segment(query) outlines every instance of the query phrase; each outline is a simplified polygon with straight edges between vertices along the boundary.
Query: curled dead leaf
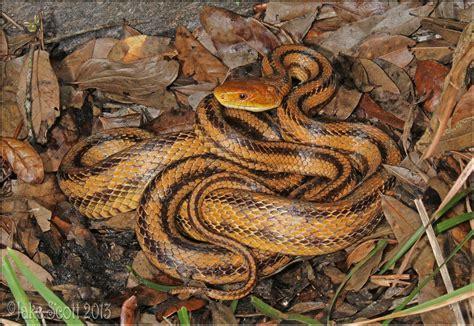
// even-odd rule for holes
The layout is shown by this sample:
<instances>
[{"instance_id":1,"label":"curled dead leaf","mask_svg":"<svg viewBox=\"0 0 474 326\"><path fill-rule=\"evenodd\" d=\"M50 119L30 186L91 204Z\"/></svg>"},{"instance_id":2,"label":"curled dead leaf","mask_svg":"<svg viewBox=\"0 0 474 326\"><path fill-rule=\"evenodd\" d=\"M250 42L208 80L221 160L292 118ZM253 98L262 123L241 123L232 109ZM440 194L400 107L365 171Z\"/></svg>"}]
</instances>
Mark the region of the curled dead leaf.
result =
<instances>
[{"instance_id":1,"label":"curled dead leaf","mask_svg":"<svg viewBox=\"0 0 474 326\"><path fill-rule=\"evenodd\" d=\"M261 54L266 54L278 45L279 42L275 35L260 22L252 17L245 18L235 13L225 9L209 6L205 6L200 14L200 20L202 25L213 41L214 45L219 49L220 44L224 44L229 45L243 42Z\"/></svg>"},{"instance_id":2,"label":"curled dead leaf","mask_svg":"<svg viewBox=\"0 0 474 326\"><path fill-rule=\"evenodd\" d=\"M366 257L371 250L375 248L375 244L376 240L368 240L360 244L347 256L346 261L346 266L350 266L360 261Z\"/></svg>"},{"instance_id":3,"label":"curled dead leaf","mask_svg":"<svg viewBox=\"0 0 474 326\"><path fill-rule=\"evenodd\" d=\"M128 63L132 63L142 59L155 56L160 54L163 55L173 55L174 50L170 45L171 38L142 35L128 37L115 43L108 54L107 59L117 62Z\"/></svg>"},{"instance_id":4,"label":"curled dead leaf","mask_svg":"<svg viewBox=\"0 0 474 326\"><path fill-rule=\"evenodd\" d=\"M211 54L203 45L198 42L184 26L181 26L176 29L176 48L178 52L178 57L182 64L182 70L185 77L190 77L199 82L210 82L216 85L224 81L229 69L218 59Z\"/></svg>"},{"instance_id":5,"label":"curled dead leaf","mask_svg":"<svg viewBox=\"0 0 474 326\"><path fill-rule=\"evenodd\" d=\"M38 154L30 144L13 138L2 137L0 140L0 147L1 157L8 162L14 171L20 179L28 183L41 183L44 178L44 172L42 160Z\"/></svg>"},{"instance_id":6,"label":"curled dead leaf","mask_svg":"<svg viewBox=\"0 0 474 326\"><path fill-rule=\"evenodd\" d=\"M433 112L439 104L441 94L443 87L444 81L449 71L447 67L433 60L428 60L424 61L419 61L417 67L414 79L417 92L420 97L425 99L423 103L424 108L429 112Z\"/></svg>"},{"instance_id":7,"label":"curled dead leaf","mask_svg":"<svg viewBox=\"0 0 474 326\"><path fill-rule=\"evenodd\" d=\"M111 38L101 38L97 39L94 39L86 43L64 58L61 63L57 72L58 77L63 80L69 82L76 81L82 65L89 59L105 59L112 48L119 40Z\"/></svg>"}]
</instances>

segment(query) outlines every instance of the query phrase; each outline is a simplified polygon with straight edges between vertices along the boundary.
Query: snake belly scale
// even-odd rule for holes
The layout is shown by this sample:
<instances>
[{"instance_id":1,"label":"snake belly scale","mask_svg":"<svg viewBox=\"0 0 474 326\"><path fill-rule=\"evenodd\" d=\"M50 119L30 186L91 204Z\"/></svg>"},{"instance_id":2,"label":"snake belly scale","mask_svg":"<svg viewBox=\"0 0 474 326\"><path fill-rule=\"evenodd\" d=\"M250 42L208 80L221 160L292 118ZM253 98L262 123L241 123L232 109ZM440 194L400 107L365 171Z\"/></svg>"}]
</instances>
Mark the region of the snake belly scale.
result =
<instances>
[{"instance_id":1,"label":"snake belly scale","mask_svg":"<svg viewBox=\"0 0 474 326\"><path fill-rule=\"evenodd\" d=\"M370 125L354 122L317 121L308 116L332 97L336 87L332 69L328 60L316 51L301 45L283 45L273 50L262 62L263 77L243 80L230 80L215 89L214 94L203 99L197 109L194 130L158 136L136 128L121 128L102 131L76 144L65 156L58 172L59 185L68 198L81 213L91 218L107 218L119 213L137 209L136 234L141 247L152 264L174 277L214 284L241 283L237 288L224 289L190 286L173 289L172 293L203 294L215 299L229 300L243 297L251 291L259 277L267 276L282 268L298 255L320 255L345 248L373 230L381 217L379 194L392 187L393 181L382 169L381 164L397 164L401 158L397 145L386 133ZM276 119L264 111L276 108ZM299 80L295 87L292 80Z\"/></svg>"}]
</instances>

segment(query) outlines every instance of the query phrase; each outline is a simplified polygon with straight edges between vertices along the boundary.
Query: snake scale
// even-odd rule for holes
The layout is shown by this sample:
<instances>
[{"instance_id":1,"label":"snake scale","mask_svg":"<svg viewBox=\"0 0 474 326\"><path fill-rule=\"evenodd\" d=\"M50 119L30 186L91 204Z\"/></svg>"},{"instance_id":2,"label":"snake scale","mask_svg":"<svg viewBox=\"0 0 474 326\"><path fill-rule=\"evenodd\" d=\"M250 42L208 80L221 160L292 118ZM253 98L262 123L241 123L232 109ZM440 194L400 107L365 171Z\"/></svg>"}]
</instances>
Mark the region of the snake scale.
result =
<instances>
[{"instance_id":1,"label":"snake scale","mask_svg":"<svg viewBox=\"0 0 474 326\"><path fill-rule=\"evenodd\" d=\"M137 128L121 128L102 131L76 144L65 156L58 172L60 188L79 211L90 218L105 218L137 209L136 232L139 243L152 264L172 276L188 281L196 281L214 284L241 283L238 287L224 289L189 286L172 289L173 294L203 294L212 298L229 300L243 297L252 290L258 277L264 277L286 266L294 257L324 254L345 248L373 230L381 217L379 194L392 187L393 181L382 169L381 164L397 164L401 158L397 145L387 134L373 126L356 122L317 121L309 117L310 113L327 101L335 93L336 85L330 62L318 52L301 45L283 45L273 50L262 62L263 77L228 81L215 89L214 94L203 99L196 110L196 122L193 130L157 136ZM266 112L254 113L276 108L274 117Z\"/></svg>"}]
</instances>

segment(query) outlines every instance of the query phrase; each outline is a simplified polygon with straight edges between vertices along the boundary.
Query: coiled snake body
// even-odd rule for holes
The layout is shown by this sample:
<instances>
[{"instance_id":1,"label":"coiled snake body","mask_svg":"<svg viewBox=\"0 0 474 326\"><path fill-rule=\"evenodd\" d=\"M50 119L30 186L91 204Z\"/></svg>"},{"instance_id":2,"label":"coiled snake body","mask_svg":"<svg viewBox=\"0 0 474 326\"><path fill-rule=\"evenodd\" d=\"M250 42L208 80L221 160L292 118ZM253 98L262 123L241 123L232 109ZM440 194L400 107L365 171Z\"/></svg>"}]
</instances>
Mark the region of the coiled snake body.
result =
<instances>
[{"instance_id":1,"label":"coiled snake body","mask_svg":"<svg viewBox=\"0 0 474 326\"><path fill-rule=\"evenodd\" d=\"M216 88L213 96L206 97L199 105L194 130L157 137L138 128L122 128L103 131L88 138L74 146L64 158L58 174L61 189L82 214L92 218L105 218L137 208L136 234L142 249L153 264L174 277L216 284L245 282L234 291L190 286L174 289L173 293L202 293L215 299L233 299L245 296L252 290L258 275L266 276L285 266L295 256L324 254L345 248L370 232L378 223L381 213L379 193L391 187L392 181L381 167L382 163L397 164L401 157L395 142L382 131L369 125L346 122L318 122L306 115L330 98L336 89L329 61L313 50L299 45L286 45L275 49L262 63L264 77L259 79L231 80ZM279 125L266 113L255 114L249 111L263 111L275 107ZM292 78L301 81L292 88ZM224 110L219 101L229 108Z\"/></svg>"}]
</instances>

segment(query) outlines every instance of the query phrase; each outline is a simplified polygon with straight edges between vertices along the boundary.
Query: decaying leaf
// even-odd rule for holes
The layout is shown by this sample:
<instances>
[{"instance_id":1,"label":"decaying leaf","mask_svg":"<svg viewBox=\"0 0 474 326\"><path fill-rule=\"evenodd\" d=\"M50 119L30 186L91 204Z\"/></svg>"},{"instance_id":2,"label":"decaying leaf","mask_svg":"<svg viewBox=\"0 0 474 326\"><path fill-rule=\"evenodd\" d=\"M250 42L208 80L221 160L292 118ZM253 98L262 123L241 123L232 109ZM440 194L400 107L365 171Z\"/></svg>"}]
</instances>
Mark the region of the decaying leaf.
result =
<instances>
[{"instance_id":1,"label":"decaying leaf","mask_svg":"<svg viewBox=\"0 0 474 326\"><path fill-rule=\"evenodd\" d=\"M404 121L401 120L391 113L385 111L373 100L371 98L368 94L364 94L360 103L360 108L362 108L368 117L377 119L384 123L385 123L395 128L399 129L403 129L404 125Z\"/></svg>"},{"instance_id":2,"label":"decaying leaf","mask_svg":"<svg viewBox=\"0 0 474 326\"><path fill-rule=\"evenodd\" d=\"M468 90L462 97L457 104L452 115L450 123L451 126L454 127L462 120L467 119L473 116L474 112L473 113L474 103L474 86L470 86Z\"/></svg>"},{"instance_id":3,"label":"decaying leaf","mask_svg":"<svg viewBox=\"0 0 474 326\"><path fill-rule=\"evenodd\" d=\"M335 95L328 104L321 109L319 113L320 114L331 116L335 116L343 120L347 119L352 113L359 103L362 96L362 93L355 89L350 89L344 86L340 86L337 90Z\"/></svg>"},{"instance_id":4,"label":"decaying leaf","mask_svg":"<svg viewBox=\"0 0 474 326\"><path fill-rule=\"evenodd\" d=\"M39 265L22 253L18 251L14 250L15 253L18 257L34 274L40 281L47 284L51 282L53 279L52 275L45 270L44 268ZM30 282L29 283L22 273L21 274L15 264L12 264L20 283L21 287L26 291L34 291L34 289ZM0 256L2 260L7 256L7 249L0 249ZM3 271L0 274L0 278L5 285L6 283Z\"/></svg>"},{"instance_id":5,"label":"decaying leaf","mask_svg":"<svg viewBox=\"0 0 474 326\"><path fill-rule=\"evenodd\" d=\"M334 9L340 18L346 21L351 22L360 20L373 15L380 15L387 11L390 8L389 3L381 1L358 1L344 0L334 5Z\"/></svg>"},{"instance_id":6,"label":"decaying leaf","mask_svg":"<svg viewBox=\"0 0 474 326\"><path fill-rule=\"evenodd\" d=\"M258 52L262 54L266 54L278 45L279 42L275 35L271 32L261 23L257 20L251 17L245 18L228 10L221 8L205 6L200 14L200 20L202 25L211 38L217 49L223 44L228 45L240 43L244 43Z\"/></svg>"},{"instance_id":7,"label":"decaying leaf","mask_svg":"<svg viewBox=\"0 0 474 326\"><path fill-rule=\"evenodd\" d=\"M2 158L7 161L20 179L28 183L41 183L44 178L44 173L43 164L39 155L28 143L11 138L0 138L0 149Z\"/></svg>"},{"instance_id":8,"label":"decaying leaf","mask_svg":"<svg viewBox=\"0 0 474 326\"><path fill-rule=\"evenodd\" d=\"M8 57L8 43L4 30L2 29L4 28L0 29L0 58L3 60L7 55Z\"/></svg>"},{"instance_id":9,"label":"decaying leaf","mask_svg":"<svg viewBox=\"0 0 474 326\"><path fill-rule=\"evenodd\" d=\"M43 183L37 185L24 182L20 180L16 180L12 184L12 191L15 197L20 198L24 198L33 199L43 206L51 210L54 209L57 204L66 200L65 196L59 188L57 182L56 175L52 174L46 174Z\"/></svg>"},{"instance_id":10,"label":"decaying leaf","mask_svg":"<svg viewBox=\"0 0 474 326\"><path fill-rule=\"evenodd\" d=\"M418 214L413 210L402 203L396 199L390 196L382 195L382 207L384 214L392 229L398 242L402 244L412 235L421 224Z\"/></svg>"},{"instance_id":11,"label":"decaying leaf","mask_svg":"<svg viewBox=\"0 0 474 326\"><path fill-rule=\"evenodd\" d=\"M199 82L210 82L216 85L224 81L229 69L219 60L210 53L205 47L200 44L184 26L179 26L176 31L176 48L178 52L178 57L182 64L182 70L185 77L190 77Z\"/></svg>"},{"instance_id":12,"label":"decaying leaf","mask_svg":"<svg viewBox=\"0 0 474 326\"><path fill-rule=\"evenodd\" d=\"M37 223L43 232L45 232L49 231L51 227L50 223L51 215L52 217L52 212L48 209L39 204L35 201L33 200L29 200L28 203L31 212L35 218Z\"/></svg>"},{"instance_id":13,"label":"decaying leaf","mask_svg":"<svg viewBox=\"0 0 474 326\"><path fill-rule=\"evenodd\" d=\"M100 38L98 39L94 39L86 43L64 58L61 63L57 72L58 77L63 80L68 82L72 82L76 81L82 65L89 59L105 59L112 48L119 40L111 38Z\"/></svg>"},{"instance_id":14,"label":"decaying leaf","mask_svg":"<svg viewBox=\"0 0 474 326\"><path fill-rule=\"evenodd\" d=\"M47 142L47 133L49 129L54 123L56 119L60 114L59 89L57 78L53 71L49 58L49 53L41 50L37 50L33 52L33 56L30 62L30 57L24 61L19 80L17 95L17 103L23 115L27 125L31 124L37 142L44 144ZM31 84L26 84L31 81Z\"/></svg>"},{"instance_id":15,"label":"decaying leaf","mask_svg":"<svg viewBox=\"0 0 474 326\"><path fill-rule=\"evenodd\" d=\"M388 92L395 95L399 95L400 91L396 84L390 78L379 65L377 65L374 61L362 58L360 61L367 73L370 83L377 87L371 93L380 97L384 95L382 93Z\"/></svg>"},{"instance_id":16,"label":"decaying leaf","mask_svg":"<svg viewBox=\"0 0 474 326\"><path fill-rule=\"evenodd\" d=\"M396 35L379 34L368 37L360 46L358 52L359 57L368 59L381 58L393 63L403 68L411 62L413 58L413 54L407 48L416 45L416 41L403 35Z\"/></svg>"},{"instance_id":17,"label":"decaying leaf","mask_svg":"<svg viewBox=\"0 0 474 326\"><path fill-rule=\"evenodd\" d=\"M445 79L450 70L447 67L433 60L428 60L424 61L419 61L417 67L414 80L417 92L420 97L425 99L424 102L424 108L429 112L433 112L434 110L439 104L441 93Z\"/></svg>"},{"instance_id":18,"label":"decaying leaf","mask_svg":"<svg viewBox=\"0 0 474 326\"><path fill-rule=\"evenodd\" d=\"M89 59L81 68L77 78L77 83L81 89L91 88L95 88L114 95L123 100L152 107L161 108L166 101L167 97L171 95L166 91L166 87L172 83L177 76L179 67L178 61L172 60L165 60L160 56L154 56L129 64L125 64L104 59Z\"/></svg>"},{"instance_id":19,"label":"decaying leaf","mask_svg":"<svg viewBox=\"0 0 474 326\"><path fill-rule=\"evenodd\" d=\"M174 50L170 45L171 38L142 35L128 37L115 43L108 54L107 59L115 62L128 63L132 63L142 59L155 56L159 54L164 55L171 55Z\"/></svg>"},{"instance_id":20,"label":"decaying leaf","mask_svg":"<svg viewBox=\"0 0 474 326\"><path fill-rule=\"evenodd\" d=\"M359 245L347 256L346 261L346 265L349 266L358 262L365 258L371 250L375 248L375 240L367 240L369 241L365 241Z\"/></svg>"}]
</instances>

